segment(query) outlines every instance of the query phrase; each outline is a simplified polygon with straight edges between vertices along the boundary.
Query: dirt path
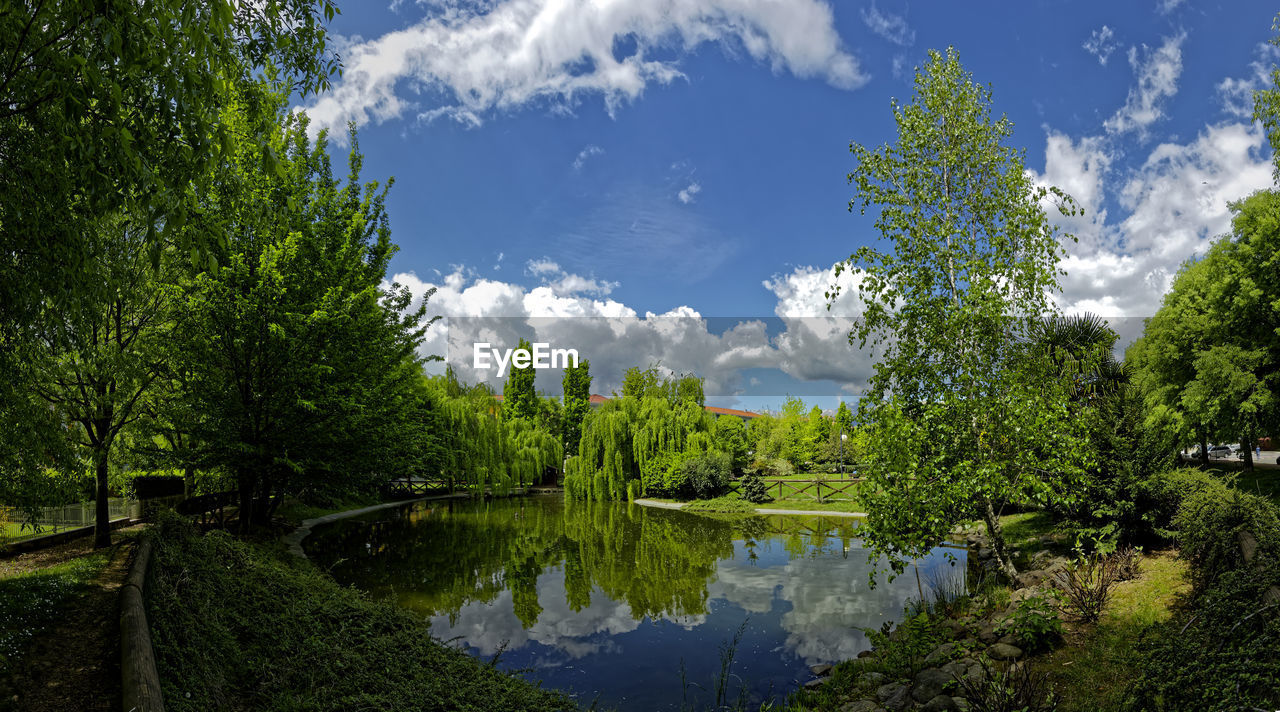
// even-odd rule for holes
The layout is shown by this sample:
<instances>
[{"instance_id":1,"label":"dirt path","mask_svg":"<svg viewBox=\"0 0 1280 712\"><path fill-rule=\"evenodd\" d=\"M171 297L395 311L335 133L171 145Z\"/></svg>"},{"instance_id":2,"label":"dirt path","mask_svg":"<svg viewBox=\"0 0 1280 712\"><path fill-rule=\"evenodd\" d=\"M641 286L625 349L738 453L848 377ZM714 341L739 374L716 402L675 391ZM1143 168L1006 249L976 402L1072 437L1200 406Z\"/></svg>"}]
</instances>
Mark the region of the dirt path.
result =
<instances>
[{"instance_id":1,"label":"dirt path","mask_svg":"<svg viewBox=\"0 0 1280 712\"><path fill-rule=\"evenodd\" d=\"M107 564L93 581L85 594L71 601L60 623L37 639L24 655L22 667L13 677L15 696L0 702L0 706L34 712L118 711L120 706L119 625L119 589L127 575L134 548L134 538L117 536ZM21 566L21 571L51 565L91 551L91 538L0 562L0 576L11 575L13 567Z\"/></svg>"}]
</instances>

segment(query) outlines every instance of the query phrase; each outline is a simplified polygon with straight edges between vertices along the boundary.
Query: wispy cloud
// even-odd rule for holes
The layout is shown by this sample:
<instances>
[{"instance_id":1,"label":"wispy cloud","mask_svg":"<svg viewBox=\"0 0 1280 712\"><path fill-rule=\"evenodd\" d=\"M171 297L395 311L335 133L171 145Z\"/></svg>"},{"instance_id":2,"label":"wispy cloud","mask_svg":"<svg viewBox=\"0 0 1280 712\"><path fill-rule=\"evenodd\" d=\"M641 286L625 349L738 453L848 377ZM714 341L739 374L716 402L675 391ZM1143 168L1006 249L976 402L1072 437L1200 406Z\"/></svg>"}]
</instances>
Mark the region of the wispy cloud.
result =
<instances>
[{"instance_id":1,"label":"wispy cloud","mask_svg":"<svg viewBox=\"0 0 1280 712\"><path fill-rule=\"evenodd\" d=\"M1145 138L1148 126L1164 116L1164 102L1176 94L1182 69L1181 45L1188 35L1184 32L1177 35L1165 38L1162 45L1154 51L1143 44L1140 52L1138 47L1130 48L1129 62L1136 75L1136 85L1130 90L1125 105L1103 124L1109 133L1122 134L1133 131Z\"/></svg>"},{"instance_id":2,"label":"wispy cloud","mask_svg":"<svg viewBox=\"0 0 1280 712\"><path fill-rule=\"evenodd\" d=\"M592 157L603 154L605 150L593 144L589 144L580 151L572 163L572 166L575 171L581 171L587 160Z\"/></svg>"},{"instance_id":3,"label":"wispy cloud","mask_svg":"<svg viewBox=\"0 0 1280 712\"><path fill-rule=\"evenodd\" d=\"M1102 66L1106 66L1110 55L1118 48L1118 43L1114 39L1114 31L1105 24L1099 29L1093 31L1089 39L1084 42L1082 46L1085 50L1096 57Z\"/></svg>"},{"instance_id":4,"label":"wispy cloud","mask_svg":"<svg viewBox=\"0 0 1280 712\"><path fill-rule=\"evenodd\" d=\"M677 193L677 197L680 202L684 204L689 204L695 201L697 194L701 192L702 188L700 184L696 182L692 182Z\"/></svg>"},{"instance_id":5,"label":"wispy cloud","mask_svg":"<svg viewBox=\"0 0 1280 712\"><path fill-rule=\"evenodd\" d=\"M650 84L667 84L683 77L678 59L707 42L739 48L751 59L799 77L816 77L844 90L859 87L868 80L856 60L845 48L835 28L831 6L820 0L793 0L784 3L731 0L620 0L609 3L584 3L565 0L507 0L468 5L449 2L428 4L428 17L406 28L345 47L343 78L304 109L312 116L314 130L340 128L349 120L379 123L408 115L424 122L448 117L469 126L481 125L493 112L539 106L568 111L585 97L600 96L610 114L641 95Z\"/></svg>"},{"instance_id":6,"label":"wispy cloud","mask_svg":"<svg viewBox=\"0 0 1280 712\"><path fill-rule=\"evenodd\" d=\"M904 17L890 13L882 12L873 3L870 7L862 10L861 15L864 22L868 28L881 37L900 46L911 46L915 40L915 32L909 26Z\"/></svg>"}]
</instances>

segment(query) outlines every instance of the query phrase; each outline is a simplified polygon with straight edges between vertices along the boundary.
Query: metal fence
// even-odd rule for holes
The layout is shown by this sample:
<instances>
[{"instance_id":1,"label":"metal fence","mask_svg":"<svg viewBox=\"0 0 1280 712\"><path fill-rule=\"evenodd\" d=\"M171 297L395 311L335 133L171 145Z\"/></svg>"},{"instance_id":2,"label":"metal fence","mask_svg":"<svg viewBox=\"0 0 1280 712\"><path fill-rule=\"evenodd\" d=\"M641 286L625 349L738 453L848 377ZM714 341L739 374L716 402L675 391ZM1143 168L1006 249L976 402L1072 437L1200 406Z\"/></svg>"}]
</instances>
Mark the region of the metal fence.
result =
<instances>
[{"instance_id":1,"label":"metal fence","mask_svg":"<svg viewBox=\"0 0 1280 712\"><path fill-rule=\"evenodd\" d=\"M0 506L0 540L15 541L95 524L96 510L96 502L87 502L40 509L34 522L28 518L26 512L10 507ZM113 520L134 515L137 510L137 501L123 498L108 498L109 519Z\"/></svg>"}]
</instances>

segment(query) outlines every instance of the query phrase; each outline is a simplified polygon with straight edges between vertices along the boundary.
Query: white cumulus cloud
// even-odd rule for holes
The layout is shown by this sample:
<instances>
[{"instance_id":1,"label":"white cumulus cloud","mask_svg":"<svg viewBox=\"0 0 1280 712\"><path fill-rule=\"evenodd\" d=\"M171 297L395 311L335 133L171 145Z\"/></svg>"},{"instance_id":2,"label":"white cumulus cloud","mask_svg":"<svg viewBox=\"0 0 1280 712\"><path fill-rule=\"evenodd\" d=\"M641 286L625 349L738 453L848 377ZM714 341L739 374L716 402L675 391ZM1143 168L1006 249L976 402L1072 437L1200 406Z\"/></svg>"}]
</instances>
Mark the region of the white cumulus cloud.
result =
<instances>
[{"instance_id":1,"label":"white cumulus cloud","mask_svg":"<svg viewBox=\"0 0 1280 712\"><path fill-rule=\"evenodd\" d=\"M901 46L911 46L915 40L915 32L909 26L904 17L880 11L874 3L868 8L864 9L861 13L862 18L867 27L876 34L888 41Z\"/></svg>"},{"instance_id":2,"label":"white cumulus cloud","mask_svg":"<svg viewBox=\"0 0 1280 712\"><path fill-rule=\"evenodd\" d=\"M348 120L379 123L409 114L424 122L445 116L471 126L480 125L490 113L541 104L566 111L586 96L601 96L610 114L622 104L637 99L651 83L666 84L680 78L679 57L707 43L724 45L770 67L773 72L819 78L843 90L857 88L868 80L855 57L846 50L835 28L831 6L822 0L792 0L788 2L756 2L749 0L497 0L483 3L434 3L427 17L410 26L364 42L349 42L345 47L343 76L331 89L304 108L313 119L313 129L341 129Z\"/></svg>"},{"instance_id":3,"label":"white cumulus cloud","mask_svg":"<svg viewBox=\"0 0 1280 712\"><path fill-rule=\"evenodd\" d=\"M696 182L692 182L686 187L682 189L677 193L677 197L680 202L684 204L689 204L695 201L697 195L702 189L700 184Z\"/></svg>"}]
</instances>

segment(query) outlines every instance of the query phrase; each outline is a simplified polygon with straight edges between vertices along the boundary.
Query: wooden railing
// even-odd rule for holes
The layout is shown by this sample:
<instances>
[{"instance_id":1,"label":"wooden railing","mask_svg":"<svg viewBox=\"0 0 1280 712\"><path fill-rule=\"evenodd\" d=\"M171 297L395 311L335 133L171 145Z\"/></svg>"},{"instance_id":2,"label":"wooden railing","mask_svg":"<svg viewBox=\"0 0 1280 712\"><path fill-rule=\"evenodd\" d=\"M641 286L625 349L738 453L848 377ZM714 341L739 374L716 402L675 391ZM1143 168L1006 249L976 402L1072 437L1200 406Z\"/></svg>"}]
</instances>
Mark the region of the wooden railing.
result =
<instances>
[{"instance_id":1,"label":"wooden railing","mask_svg":"<svg viewBox=\"0 0 1280 712\"><path fill-rule=\"evenodd\" d=\"M808 496L817 501L825 501L838 493L852 498L854 488L863 478L831 479L810 479L806 480L790 479L771 479L761 478L761 482L765 484L767 494L777 499ZM739 493L743 481L737 480L728 484L728 492Z\"/></svg>"}]
</instances>

